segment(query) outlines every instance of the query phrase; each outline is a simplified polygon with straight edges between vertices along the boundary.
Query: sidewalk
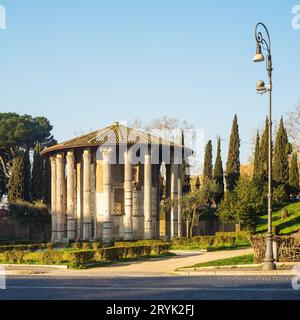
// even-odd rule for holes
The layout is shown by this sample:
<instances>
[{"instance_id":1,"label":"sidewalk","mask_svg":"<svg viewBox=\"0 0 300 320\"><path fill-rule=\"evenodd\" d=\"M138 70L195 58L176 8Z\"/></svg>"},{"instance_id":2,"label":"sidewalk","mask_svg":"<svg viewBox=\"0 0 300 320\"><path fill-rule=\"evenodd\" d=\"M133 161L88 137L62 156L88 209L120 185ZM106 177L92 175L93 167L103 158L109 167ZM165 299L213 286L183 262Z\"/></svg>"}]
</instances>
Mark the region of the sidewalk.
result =
<instances>
[{"instance_id":1,"label":"sidewalk","mask_svg":"<svg viewBox=\"0 0 300 320\"><path fill-rule=\"evenodd\" d=\"M162 276L181 275L173 272L177 269L208 261L229 258L253 253L253 249L249 249L210 252L196 251L173 251L177 256L158 258L141 261L137 261L117 263L106 267L100 267L82 270L66 269L60 269L56 267L47 266L43 267L30 265L26 266L10 265L7 269L7 274L10 275L27 275L26 274L42 276L82 277L143 277Z\"/></svg>"}]
</instances>

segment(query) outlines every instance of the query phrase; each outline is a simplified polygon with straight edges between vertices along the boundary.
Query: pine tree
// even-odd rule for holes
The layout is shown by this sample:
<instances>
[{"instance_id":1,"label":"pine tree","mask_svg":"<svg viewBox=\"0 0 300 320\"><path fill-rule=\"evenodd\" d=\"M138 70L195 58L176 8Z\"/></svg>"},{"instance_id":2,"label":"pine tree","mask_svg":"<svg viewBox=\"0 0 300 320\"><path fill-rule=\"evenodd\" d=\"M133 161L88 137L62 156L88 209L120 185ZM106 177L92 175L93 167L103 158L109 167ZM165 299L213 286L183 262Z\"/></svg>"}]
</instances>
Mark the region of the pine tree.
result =
<instances>
[{"instance_id":1,"label":"pine tree","mask_svg":"<svg viewBox=\"0 0 300 320\"><path fill-rule=\"evenodd\" d=\"M215 199L215 203L218 205L222 200L224 196L224 174L222 161L221 154L221 140L222 139L218 138L217 152L215 164L214 169L214 180L216 184L216 190Z\"/></svg>"},{"instance_id":2,"label":"pine tree","mask_svg":"<svg viewBox=\"0 0 300 320\"><path fill-rule=\"evenodd\" d=\"M31 197L33 201L35 201L43 199L44 193L44 187L45 189L44 183L46 182L45 179L44 162L40 155L41 149L41 145L37 144L35 147L34 151L33 162L32 174L31 187Z\"/></svg>"},{"instance_id":3,"label":"pine tree","mask_svg":"<svg viewBox=\"0 0 300 320\"><path fill-rule=\"evenodd\" d=\"M253 177L255 180L259 177L258 168L259 170L259 166L260 148L260 137L259 132L257 132L255 148L254 158L253 167Z\"/></svg>"},{"instance_id":4,"label":"pine tree","mask_svg":"<svg viewBox=\"0 0 300 320\"><path fill-rule=\"evenodd\" d=\"M25 196L25 185L24 164L24 159L22 155L18 155L14 160L11 172L11 175L8 186L8 201L24 200Z\"/></svg>"},{"instance_id":5,"label":"pine tree","mask_svg":"<svg viewBox=\"0 0 300 320\"><path fill-rule=\"evenodd\" d=\"M257 167L257 175L256 177L263 183L267 181L268 181L268 159L269 139L269 124L268 117L265 122L265 128L260 141L259 150L259 159Z\"/></svg>"},{"instance_id":6,"label":"pine tree","mask_svg":"<svg viewBox=\"0 0 300 320\"><path fill-rule=\"evenodd\" d=\"M297 198L296 197L299 193L300 188L299 187L299 175L298 160L297 155L298 154L294 153L292 158L290 170L289 175L289 192L293 199Z\"/></svg>"},{"instance_id":7,"label":"pine tree","mask_svg":"<svg viewBox=\"0 0 300 320\"><path fill-rule=\"evenodd\" d=\"M204 185L207 181L211 181L213 177L213 173L212 156L212 142L213 141L209 140L205 148L204 166L203 175L203 179Z\"/></svg>"},{"instance_id":8,"label":"pine tree","mask_svg":"<svg viewBox=\"0 0 300 320\"><path fill-rule=\"evenodd\" d=\"M276 185L277 186L281 185L287 188L289 180L289 172L288 153L288 149L289 145L288 140L287 133L284 126L283 119L284 118L281 118L279 128L277 134L274 152L273 169L273 179Z\"/></svg>"},{"instance_id":9,"label":"pine tree","mask_svg":"<svg viewBox=\"0 0 300 320\"><path fill-rule=\"evenodd\" d=\"M31 165L29 155L29 150L26 150L23 155L24 171L24 198L22 198L26 201L30 201L31 199Z\"/></svg>"},{"instance_id":10,"label":"pine tree","mask_svg":"<svg viewBox=\"0 0 300 320\"><path fill-rule=\"evenodd\" d=\"M226 170L226 187L228 191L233 191L239 178L240 174L240 150L239 152L240 144L239 132L237 116L236 114L233 121L231 133L230 140Z\"/></svg>"}]
</instances>

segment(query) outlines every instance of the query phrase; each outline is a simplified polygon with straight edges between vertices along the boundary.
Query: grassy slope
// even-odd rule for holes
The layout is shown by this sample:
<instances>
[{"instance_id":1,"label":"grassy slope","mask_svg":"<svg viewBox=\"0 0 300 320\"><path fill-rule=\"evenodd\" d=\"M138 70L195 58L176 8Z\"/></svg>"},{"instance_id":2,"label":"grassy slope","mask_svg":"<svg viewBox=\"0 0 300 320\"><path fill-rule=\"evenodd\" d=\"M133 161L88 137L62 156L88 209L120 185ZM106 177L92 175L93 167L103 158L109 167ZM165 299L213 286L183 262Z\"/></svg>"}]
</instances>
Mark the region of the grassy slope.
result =
<instances>
[{"instance_id":1,"label":"grassy slope","mask_svg":"<svg viewBox=\"0 0 300 320\"><path fill-rule=\"evenodd\" d=\"M209 262L201 263L191 266L185 268L192 268L211 267L217 267L234 265L238 265L253 264L253 255L246 255L244 256L240 256L226 259L222 259L210 261Z\"/></svg>"},{"instance_id":2,"label":"grassy slope","mask_svg":"<svg viewBox=\"0 0 300 320\"><path fill-rule=\"evenodd\" d=\"M296 202L296 203L287 204L284 208L288 211L289 215L290 216L286 219L282 220L280 219L281 211L282 209L273 212L273 224L274 226L278 226L280 230L280 235L289 235L295 232L299 229L300 229L300 202ZM267 215L261 217L259 224L256 230L257 233L263 233L267 231Z\"/></svg>"}]
</instances>

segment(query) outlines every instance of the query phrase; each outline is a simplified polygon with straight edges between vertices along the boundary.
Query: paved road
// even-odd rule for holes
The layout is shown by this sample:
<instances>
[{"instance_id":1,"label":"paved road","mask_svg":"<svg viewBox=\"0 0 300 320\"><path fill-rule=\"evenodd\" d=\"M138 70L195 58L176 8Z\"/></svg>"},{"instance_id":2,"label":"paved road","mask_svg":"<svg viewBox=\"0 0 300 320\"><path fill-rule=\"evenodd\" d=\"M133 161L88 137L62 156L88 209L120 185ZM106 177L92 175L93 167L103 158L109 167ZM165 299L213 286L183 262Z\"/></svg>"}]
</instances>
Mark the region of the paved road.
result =
<instances>
[{"instance_id":1,"label":"paved road","mask_svg":"<svg viewBox=\"0 0 300 320\"><path fill-rule=\"evenodd\" d=\"M0 290L0 300L17 300L21 299L30 300L75 300L79 299L86 300L160 300L164 299L197 300L237 300L241 299L252 300L285 300L287 299L300 300L300 290L297 291L292 289L290 276L244 276L232 277L234 276L218 277L178 277L174 276L164 277L73 277L19 276L9 276L7 280L7 290Z\"/></svg>"}]
</instances>

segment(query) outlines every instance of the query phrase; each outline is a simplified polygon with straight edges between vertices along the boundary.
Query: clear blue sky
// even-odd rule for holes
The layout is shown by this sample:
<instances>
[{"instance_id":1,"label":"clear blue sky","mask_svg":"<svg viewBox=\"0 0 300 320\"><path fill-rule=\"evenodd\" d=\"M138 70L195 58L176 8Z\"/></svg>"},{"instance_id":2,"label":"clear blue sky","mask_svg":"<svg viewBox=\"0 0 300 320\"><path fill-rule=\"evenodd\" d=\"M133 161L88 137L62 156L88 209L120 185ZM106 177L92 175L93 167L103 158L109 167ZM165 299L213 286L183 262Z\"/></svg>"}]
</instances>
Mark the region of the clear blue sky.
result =
<instances>
[{"instance_id":1,"label":"clear blue sky","mask_svg":"<svg viewBox=\"0 0 300 320\"><path fill-rule=\"evenodd\" d=\"M197 128L205 129L205 138L214 140L218 134L228 141L233 115L238 114L242 144L241 151L241 162L246 162L251 153L250 138L254 131L263 124L267 111L266 98L256 95L255 84L258 79L266 77L264 65L251 63L255 50L254 31L255 22L262 21L269 27L273 43L274 81L274 116L278 118L294 108L300 97L299 79L300 73L300 32L291 28L292 8L297 2L288 0L216 1L184 0L41 0L0 0L0 4L7 8L7 29L0 32L0 112L13 112L47 116L54 126L55 137L60 141L70 138L77 134L101 128L115 121L139 118L145 121L159 117L164 114L186 120ZM225 140L223 144L225 163L227 154L227 144Z\"/></svg>"}]
</instances>

